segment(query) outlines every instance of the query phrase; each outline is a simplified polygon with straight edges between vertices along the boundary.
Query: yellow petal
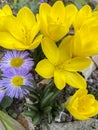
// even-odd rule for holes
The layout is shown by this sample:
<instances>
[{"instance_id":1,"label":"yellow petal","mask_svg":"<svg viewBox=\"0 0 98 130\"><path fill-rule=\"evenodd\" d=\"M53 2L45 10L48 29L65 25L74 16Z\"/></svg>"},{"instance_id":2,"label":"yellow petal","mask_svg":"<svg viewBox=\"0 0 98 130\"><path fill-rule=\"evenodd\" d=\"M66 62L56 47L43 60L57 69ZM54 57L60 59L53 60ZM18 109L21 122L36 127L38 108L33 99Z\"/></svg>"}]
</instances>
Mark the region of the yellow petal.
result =
<instances>
[{"instance_id":1,"label":"yellow petal","mask_svg":"<svg viewBox=\"0 0 98 130\"><path fill-rule=\"evenodd\" d=\"M73 56L83 56L81 57L96 55L94 54L98 54L98 43L97 39L98 35L98 29L97 29L98 27L90 27L92 28L85 26L84 25L80 32L78 32L74 35L76 36L73 36Z\"/></svg>"},{"instance_id":2,"label":"yellow petal","mask_svg":"<svg viewBox=\"0 0 98 130\"><path fill-rule=\"evenodd\" d=\"M48 29L49 33L49 37L55 41L57 41L61 39L63 36L64 38L64 34L65 36L69 31L69 26L65 26L64 24L57 24L55 23L51 24L51 22L48 26L50 27ZM59 31L58 32L58 30L59 30Z\"/></svg>"},{"instance_id":3,"label":"yellow petal","mask_svg":"<svg viewBox=\"0 0 98 130\"><path fill-rule=\"evenodd\" d=\"M4 12L5 16L10 15L12 15L12 11L9 5L5 5L2 10Z\"/></svg>"},{"instance_id":4,"label":"yellow petal","mask_svg":"<svg viewBox=\"0 0 98 130\"><path fill-rule=\"evenodd\" d=\"M37 65L35 69L38 74L45 78L52 78L54 73L54 66L46 59L42 60L37 64Z\"/></svg>"},{"instance_id":5,"label":"yellow petal","mask_svg":"<svg viewBox=\"0 0 98 130\"><path fill-rule=\"evenodd\" d=\"M64 74L66 78L66 83L67 83L71 86L77 88L86 88L87 86L85 79L79 74L78 73L74 73L66 71L65 70Z\"/></svg>"},{"instance_id":6,"label":"yellow petal","mask_svg":"<svg viewBox=\"0 0 98 130\"><path fill-rule=\"evenodd\" d=\"M5 5L1 10L0 8L0 16L5 16L12 15L12 11L9 5Z\"/></svg>"},{"instance_id":7,"label":"yellow petal","mask_svg":"<svg viewBox=\"0 0 98 130\"><path fill-rule=\"evenodd\" d=\"M91 56L97 54L98 54L98 26L92 27L88 27L86 26L82 28L80 32L81 39L82 43L82 51L81 49L82 53L81 51L82 55L87 56ZM84 37L87 36L86 38Z\"/></svg>"},{"instance_id":8,"label":"yellow petal","mask_svg":"<svg viewBox=\"0 0 98 130\"><path fill-rule=\"evenodd\" d=\"M71 58L72 56L72 42L71 44L72 37L70 36L66 36L68 37L65 37L63 41L60 43L59 48L61 57L60 58L61 62L65 62L64 61Z\"/></svg>"},{"instance_id":9,"label":"yellow petal","mask_svg":"<svg viewBox=\"0 0 98 130\"><path fill-rule=\"evenodd\" d=\"M58 64L59 60L59 50L55 42L50 39L46 37L43 38L41 44L42 42L41 46L42 44L42 49L45 55L51 63L55 65Z\"/></svg>"},{"instance_id":10,"label":"yellow petal","mask_svg":"<svg viewBox=\"0 0 98 130\"><path fill-rule=\"evenodd\" d=\"M32 42L30 46L29 44L29 49L31 50L32 49L36 49L34 48L38 47L39 43L40 44L42 37L41 33L40 35L39 35L34 39L33 44Z\"/></svg>"},{"instance_id":11,"label":"yellow petal","mask_svg":"<svg viewBox=\"0 0 98 130\"><path fill-rule=\"evenodd\" d=\"M0 46L1 46L7 49L11 49L22 50L29 49L27 48L29 47L24 45L13 37L11 37L13 36L6 32L0 32Z\"/></svg>"},{"instance_id":12,"label":"yellow petal","mask_svg":"<svg viewBox=\"0 0 98 130\"><path fill-rule=\"evenodd\" d=\"M54 71L54 82L56 86L59 90L62 90L66 85L65 76L63 72L64 71L61 71L57 69Z\"/></svg>"},{"instance_id":13,"label":"yellow petal","mask_svg":"<svg viewBox=\"0 0 98 130\"><path fill-rule=\"evenodd\" d=\"M79 11L76 17L74 24L75 30L80 29L81 26L85 23L87 19L91 17L92 13L92 10L90 6L88 5L86 5L82 7Z\"/></svg>"},{"instance_id":14,"label":"yellow petal","mask_svg":"<svg viewBox=\"0 0 98 130\"><path fill-rule=\"evenodd\" d=\"M79 120L86 120L91 119L89 117L80 113L76 110L73 109L71 103L69 106L69 104L65 106L69 112L70 112L73 117Z\"/></svg>"},{"instance_id":15,"label":"yellow petal","mask_svg":"<svg viewBox=\"0 0 98 130\"><path fill-rule=\"evenodd\" d=\"M83 95L86 96L87 96L88 91L86 91L88 90L83 88L78 90L77 90L74 95L69 98L65 105L65 106L67 109L76 119L80 120L84 120L89 119L89 116L84 114L85 113L81 113L78 109L77 106L78 108L78 99L82 97ZM80 105L80 107L81 107L81 106Z\"/></svg>"},{"instance_id":16,"label":"yellow petal","mask_svg":"<svg viewBox=\"0 0 98 130\"><path fill-rule=\"evenodd\" d=\"M72 59L65 62L64 64L64 68L68 71L74 71L72 72L80 71L86 68L91 64L91 60L87 58L77 57L73 58Z\"/></svg>"},{"instance_id":17,"label":"yellow petal","mask_svg":"<svg viewBox=\"0 0 98 130\"><path fill-rule=\"evenodd\" d=\"M73 36L72 37L72 43L73 45L72 46L73 50L72 48L73 53L73 57L79 56L80 52L81 54L82 49L82 45L79 32L78 32Z\"/></svg>"},{"instance_id":18,"label":"yellow petal","mask_svg":"<svg viewBox=\"0 0 98 130\"><path fill-rule=\"evenodd\" d=\"M56 20L61 20L61 18L63 22L65 14L65 9L64 5L62 1L56 1L58 2L54 2L56 3L52 6L50 14L53 19Z\"/></svg>"},{"instance_id":19,"label":"yellow petal","mask_svg":"<svg viewBox=\"0 0 98 130\"><path fill-rule=\"evenodd\" d=\"M22 42L25 42L26 38L25 40L25 33L26 33L24 28L22 24L18 22L16 18L12 16L9 16L5 18L4 23L5 23L4 30L5 28L7 32L8 32L14 37L18 40Z\"/></svg>"},{"instance_id":20,"label":"yellow petal","mask_svg":"<svg viewBox=\"0 0 98 130\"><path fill-rule=\"evenodd\" d=\"M46 36L48 35L48 33L47 28L48 30L47 24L48 26L47 16L49 15L51 7L50 5L46 3L42 3L40 6L39 11L39 18L41 23L41 27L40 25L42 33Z\"/></svg>"},{"instance_id":21,"label":"yellow petal","mask_svg":"<svg viewBox=\"0 0 98 130\"><path fill-rule=\"evenodd\" d=\"M68 4L70 5L65 6L65 18L64 16L65 20L65 23L70 26L73 22L77 13L78 13L78 11L77 7L73 4Z\"/></svg>"},{"instance_id":22,"label":"yellow petal","mask_svg":"<svg viewBox=\"0 0 98 130\"><path fill-rule=\"evenodd\" d=\"M84 96L87 95L88 91L88 90L84 88L79 88L81 89L78 89L75 93L70 99L70 104L72 104L75 100L78 96L79 98L83 96L84 94Z\"/></svg>"},{"instance_id":23,"label":"yellow petal","mask_svg":"<svg viewBox=\"0 0 98 130\"><path fill-rule=\"evenodd\" d=\"M29 40L31 43L37 34L38 34L40 26L40 23L39 22L35 24L31 29L28 34L29 34L30 38L29 36Z\"/></svg>"},{"instance_id":24,"label":"yellow petal","mask_svg":"<svg viewBox=\"0 0 98 130\"><path fill-rule=\"evenodd\" d=\"M27 31L32 30L30 29L34 26L35 22L35 17L33 13L29 8L25 7L24 7L20 9L17 15L17 19L18 19L20 23L22 23Z\"/></svg>"}]
</instances>

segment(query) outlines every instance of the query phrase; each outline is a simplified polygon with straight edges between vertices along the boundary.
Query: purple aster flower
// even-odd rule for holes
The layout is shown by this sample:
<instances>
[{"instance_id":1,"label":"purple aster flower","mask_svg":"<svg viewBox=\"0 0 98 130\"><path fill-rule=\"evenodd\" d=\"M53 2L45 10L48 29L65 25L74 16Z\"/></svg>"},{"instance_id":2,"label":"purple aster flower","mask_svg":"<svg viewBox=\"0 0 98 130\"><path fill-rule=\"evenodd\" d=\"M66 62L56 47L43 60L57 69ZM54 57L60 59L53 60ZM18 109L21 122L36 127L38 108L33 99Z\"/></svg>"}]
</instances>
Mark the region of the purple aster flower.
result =
<instances>
[{"instance_id":1,"label":"purple aster flower","mask_svg":"<svg viewBox=\"0 0 98 130\"><path fill-rule=\"evenodd\" d=\"M0 102L1 102L5 94L5 90L4 89L0 89Z\"/></svg>"},{"instance_id":2,"label":"purple aster flower","mask_svg":"<svg viewBox=\"0 0 98 130\"><path fill-rule=\"evenodd\" d=\"M26 51L18 51L14 50L12 51L8 51L6 52L4 57L3 57L1 62L0 65L1 70L6 71L12 69L18 69L19 70L24 69L28 71L30 71L31 70L34 63L32 58L29 58L29 53Z\"/></svg>"},{"instance_id":3,"label":"purple aster flower","mask_svg":"<svg viewBox=\"0 0 98 130\"><path fill-rule=\"evenodd\" d=\"M3 77L1 81L0 79L0 83L5 90L5 94L11 97L11 98L15 97L16 98L22 98L24 95L29 93L29 91L25 89L22 88L22 85L29 86L31 86L32 88L33 84L29 81L32 80L33 80L33 77L30 73L26 73L28 72L24 70L19 71L21 70L13 70L15 69L11 70L2 74L2 78Z\"/></svg>"},{"instance_id":4,"label":"purple aster flower","mask_svg":"<svg viewBox=\"0 0 98 130\"><path fill-rule=\"evenodd\" d=\"M41 3L45 2L45 0L40 0Z\"/></svg>"}]
</instances>

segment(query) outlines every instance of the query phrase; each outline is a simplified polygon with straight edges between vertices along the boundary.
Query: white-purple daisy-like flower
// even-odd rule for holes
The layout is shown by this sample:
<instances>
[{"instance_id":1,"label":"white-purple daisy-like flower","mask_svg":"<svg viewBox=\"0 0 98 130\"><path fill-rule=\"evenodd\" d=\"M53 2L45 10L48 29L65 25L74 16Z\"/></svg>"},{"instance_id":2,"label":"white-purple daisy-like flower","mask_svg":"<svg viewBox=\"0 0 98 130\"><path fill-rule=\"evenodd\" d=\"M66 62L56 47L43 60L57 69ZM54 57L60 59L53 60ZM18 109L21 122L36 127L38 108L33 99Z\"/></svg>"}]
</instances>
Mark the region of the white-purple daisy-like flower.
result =
<instances>
[{"instance_id":1,"label":"white-purple daisy-like flower","mask_svg":"<svg viewBox=\"0 0 98 130\"><path fill-rule=\"evenodd\" d=\"M14 69L19 70L24 69L28 71L30 71L31 70L33 65L34 65L33 59L29 57L29 53L26 51L19 51L13 50L11 51L7 51L1 61L0 66L0 67L2 71L6 71L12 69Z\"/></svg>"},{"instance_id":2,"label":"white-purple daisy-like flower","mask_svg":"<svg viewBox=\"0 0 98 130\"><path fill-rule=\"evenodd\" d=\"M40 0L41 3L45 2L45 0Z\"/></svg>"},{"instance_id":3,"label":"white-purple daisy-like flower","mask_svg":"<svg viewBox=\"0 0 98 130\"><path fill-rule=\"evenodd\" d=\"M1 102L5 94L5 90L3 88L2 90L0 86L0 102Z\"/></svg>"},{"instance_id":4,"label":"white-purple daisy-like flower","mask_svg":"<svg viewBox=\"0 0 98 130\"><path fill-rule=\"evenodd\" d=\"M29 93L30 92L26 89L24 89L23 90L22 85L33 87L33 85L31 81L29 80L33 80L33 76L29 73L26 72L28 71L22 70L21 71L19 70L15 71L17 70L11 70L9 71L8 71L2 74L2 80L0 80L0 83L5 90L5 95L6 95L12 98L22 98L24 95Z\"/></svg>"}]
</instances>

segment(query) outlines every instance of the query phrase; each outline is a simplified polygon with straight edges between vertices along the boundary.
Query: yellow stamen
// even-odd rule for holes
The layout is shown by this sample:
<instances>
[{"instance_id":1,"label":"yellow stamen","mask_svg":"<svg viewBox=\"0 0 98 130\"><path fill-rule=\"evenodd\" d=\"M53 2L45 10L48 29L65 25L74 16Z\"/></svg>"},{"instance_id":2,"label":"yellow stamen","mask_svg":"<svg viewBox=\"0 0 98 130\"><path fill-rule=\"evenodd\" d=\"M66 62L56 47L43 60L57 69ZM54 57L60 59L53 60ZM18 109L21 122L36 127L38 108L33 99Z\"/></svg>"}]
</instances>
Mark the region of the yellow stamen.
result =
<instances>
[{"instance_id":1,"label":"yellow stamen","mask_svg":"<svg viewBox=\"0 0 98 130\"><path fill-rule=\"evenodd\" d=\"M24 60L23 59L19 57L16 57L12 59L10 63L11 66L17 68L19 68L24 62Z\"/></svg>"},{"instance_id":2,"label":"yellow stamen","mask_svg":"<svg viewBox=\"0 0 98 130\"><path fill-rule=\"evenodd\" d=\"M21 87L19 86L23 85L24 81L23 77L18 75L19 76L14 76L12 79L12 84L16 87Z\"/></svg>"}]
</instances>

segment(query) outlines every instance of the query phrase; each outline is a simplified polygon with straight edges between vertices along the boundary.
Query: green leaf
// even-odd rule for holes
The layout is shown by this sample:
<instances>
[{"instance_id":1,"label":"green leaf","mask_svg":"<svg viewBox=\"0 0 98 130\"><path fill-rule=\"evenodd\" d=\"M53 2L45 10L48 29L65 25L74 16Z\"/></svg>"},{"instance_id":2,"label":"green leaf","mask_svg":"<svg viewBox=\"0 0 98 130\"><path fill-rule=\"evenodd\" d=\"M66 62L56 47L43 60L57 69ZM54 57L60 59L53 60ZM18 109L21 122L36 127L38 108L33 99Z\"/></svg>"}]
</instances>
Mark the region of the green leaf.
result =
<instances>
[{"instance_id":1,"label":"green leaf","mask_svg":"<svg viewBox=\"0 0 98 130\"><path fill-rule=\"evenodd\" d=\"M55 117L59 116L59 112L57 111L53 111L53 115L57 116Z\"/></svg>"},{"instance_id":2,"label":"green leaf","mask_svg":"<svg viewBox=\"0 0 98 130\"><path fill-rule=\"evenodd\" d=\"M44 98L51 92L49 87L46 92L43 94L43 98Z\"/></svg>"},{"instance_id":3,"label":"green leaf","mask_svg":"<svg viewBox=\"0 0 98 130\"><path fill-rule=\"evenodd\" d=\"M35 111L39 111L39 109L35 106L32 104L25 103L24 105L29 108Z\"/></svg>"},{"instance_id":4,"label":"green leaf","mask_svg":"<svg viewBox=\"0 0 98 130\"><path fill-rule=\"evenodd\" d=\"M31 96L32 98L37 100L38 102L40 100L39 97L33 94L29 94L30 98Z\"/></svg>"},{"instance_id":5,"label":"green leaf","mask_svg":"<svg viewBox=\"0 0 98 130\"><path fill-rule=\"evenodd\" d=\"M13 99L8 96L5 96L2 101L1 104L0 104L3 109L5 109L9 107L9 105L10 107L13 101Z\"/></svg>"},{"instance_id":6,"label":"green leaf","mask_svg":"<svg viewBox=\"0 0 98 130\"><path fill-rule=\"evenodd\" d=\"M52 121L52 114L50 113L48 113L48 123L51 123Z\"/></svg>"},{"instance_id":7,"label":"green leaf","mask_svg":"<svg viewBox=\"0 0 98 130\"><path fill-rule=\"evenodd\" d=\"M32 123L34 124L32 125L36 125L35 126L39 124L40 124L40 123L42 119L40 115L38 113L34 118Z\"/></svg>"},{"instance_id":8,"label":"green leaf","mask_svg":"<svg viewBox=\"0 0 98 130\"><path fill-rule=\"evenodd\" d=\"M47 102L48 104L48 100L52 97L54 93L52 92L43 99L42 100L41 105L42 107L46 105Z\"/></svg>"},{"instance_id":9,"label":"green leaf","mask_svg":"<svg viewBox=\"0 0 98 130\"><path fill-rule=\"evenodd\" d=\"M34 111L29 111L25 110L23 113L23 114L32 118L38 113Z\"/></svg>"},{"instance_id":10,"label":"green leaf","mask_svg":"<svg viewBox=\"0 0 98 130\"><path fill-rule=\"evenodd\" d=\"M51 100L49 100L51 104L53 102L54 104L54 101L58 95L59 95L61 91L57 90L54 94L50 99Z\"/></svg>"},{"instance_id":11,"label":"green leaf","mask_svg":"<svg viewBox=\"0 0 98 130\"><path fill-rule=\"evenodd\" d=\"M33 88L29 86L22 85L22 87L21 85L22 89L26 89L30 91L33 91Z\"/></svg>"},{"instance_id":12,"label":"green leaf","mask_svg":"<svg viewBox=\"0 0 98 130\"><path fill-rule=\"evenodd\" d=\"M48 90L49 92L49 90L53 85L53 81L52 79L49 83L49 85L48 83L43 91L44 95Z\"/></svg>"},{"instance_id":13,"label":"green leaf","mask_svg":"<svg viewBox=\"0 0 98 130\"><path fill-rule=\"evenodd\" d=\"M49 125L46 119L45 121L45 125L47 129L47 130L51 130L50 129Z\"/></svg>"},{"instance_id":14,"label":"green leaf","mask_svg":"<svg viewBox=\"0 0 98 130\"><path fill-rule=\"evenodd\" d=\"M15 120L8 115L1 111L0 112L0 119L6 128L6 130L25 130L23 126Z\"/></svg>"},{"instance_id":15,"label":"green leaf","mask_svg":"<svg viewBox=\"0 0 98 130\"><path fill-rule=\"evenodd\" d=\"M52 107L50 106L43 108L43 113L45 114L49 113L52 109Z\"/></svg>"}]
</instances>

